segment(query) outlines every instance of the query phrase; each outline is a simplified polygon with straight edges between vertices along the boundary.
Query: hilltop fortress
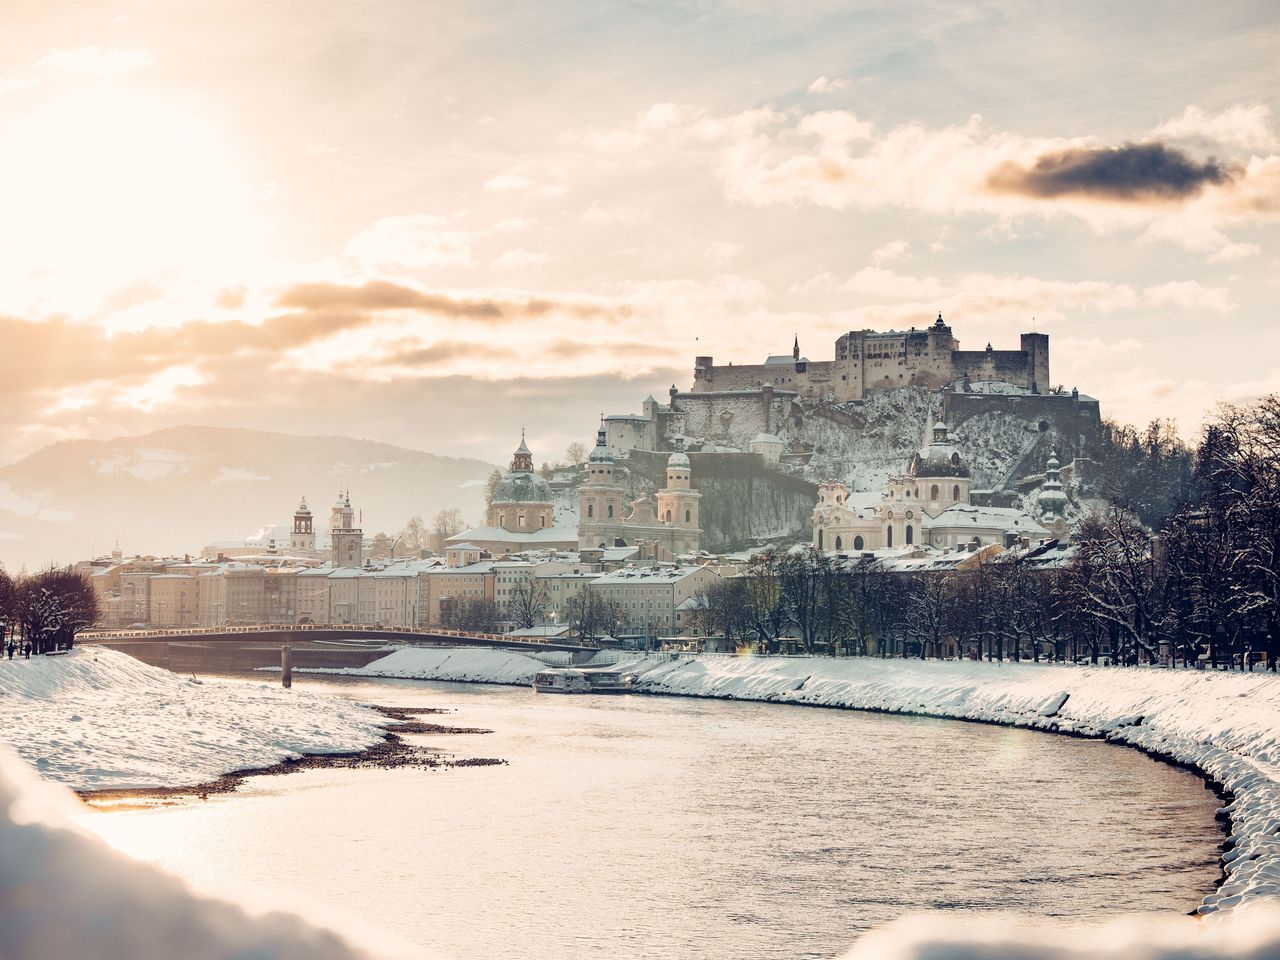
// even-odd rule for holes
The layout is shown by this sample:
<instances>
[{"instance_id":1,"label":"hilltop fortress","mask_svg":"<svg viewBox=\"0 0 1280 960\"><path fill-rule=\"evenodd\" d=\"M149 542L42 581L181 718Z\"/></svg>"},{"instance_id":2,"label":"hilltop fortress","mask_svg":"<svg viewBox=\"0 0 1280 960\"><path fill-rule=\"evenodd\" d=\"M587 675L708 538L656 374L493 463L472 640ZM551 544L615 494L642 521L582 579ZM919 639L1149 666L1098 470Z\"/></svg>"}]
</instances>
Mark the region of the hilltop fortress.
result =
<instances>
[{"instance_id":1,"label":"hilltop fortress","mask_svg":"<svg viewBox=\"0 0 1280 960\"><path fill-rule=\"evenodd\" d=\"M835 360L814 362L800 356L798 337L791 356L769 356L762 365L715 365L711 356L696 357L692 392L722 392L758 389L766 385L791 391L806 399L842 402L863 400L867 393L916 386L938 389L957 381L999 381L1027 389L1031 394L1046 394L1050 391L1048 335L1024 332L1019 350L993 350L990 344L982 351L963 351L941 314L927 329L879 332L867 330L846 332L835 341Z\"/></svg>"}]
</instances>

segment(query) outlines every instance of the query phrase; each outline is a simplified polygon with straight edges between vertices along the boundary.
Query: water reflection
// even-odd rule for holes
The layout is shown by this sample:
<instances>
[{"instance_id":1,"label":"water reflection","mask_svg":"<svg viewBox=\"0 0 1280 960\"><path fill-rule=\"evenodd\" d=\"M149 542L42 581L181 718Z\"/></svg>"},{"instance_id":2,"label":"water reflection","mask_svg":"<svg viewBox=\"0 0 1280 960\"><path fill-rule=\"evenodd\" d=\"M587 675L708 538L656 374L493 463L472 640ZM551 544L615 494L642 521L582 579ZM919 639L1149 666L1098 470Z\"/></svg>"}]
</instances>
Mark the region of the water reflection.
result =
<instances>
[{"instance_id":1,"label":"water reflection","mask_svg":"<svg viewBox=\"0 0 1280 960\"><path fill-rule=\"evenodd\" d=\"M353 916L414 943L458 958L731 957L831 957L868 927L916 909L1015 910L1048 918L1101 919L1116 911L1188 911L1213 886L1220 837L1212 815L1217 802L1194 776L1107 744L971 724L772 705L657 698L538 697L522 689L382 681L323 686L386 705L456 707L444 723L491 728L494 734L420 738L459 756L502 756L510 766L442 771L323 771L254 780L233 797L174 808L94 815L89 822L118 847L178 872L204 890L241 893L267 905L303 896L327 916Z\"/></svg>"}]
</instances>

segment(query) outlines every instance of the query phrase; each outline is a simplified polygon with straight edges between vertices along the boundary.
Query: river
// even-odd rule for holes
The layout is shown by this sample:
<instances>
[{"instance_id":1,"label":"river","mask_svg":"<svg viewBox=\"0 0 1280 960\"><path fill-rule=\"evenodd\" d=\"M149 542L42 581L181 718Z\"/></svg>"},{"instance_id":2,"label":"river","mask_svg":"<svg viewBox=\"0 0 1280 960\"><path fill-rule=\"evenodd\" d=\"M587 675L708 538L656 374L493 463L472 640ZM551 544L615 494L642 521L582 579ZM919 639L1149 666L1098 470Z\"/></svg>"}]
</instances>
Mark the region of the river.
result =
<instances>
[{"instance_id":1,"label":"river","mask_svg":"<svg viewBox=\"0 0 1280 960\"><path fill-rule=\"evenodd\" d=\"M922 908L964 911L1012 910L1044 918L1101 921L1121 911L1190 911L1217 880L1220 834L1212 814L1218 802L1196 777L1125 748L1087 740L968 723L779 705L636 696L612 698L538 696L526 689L388 680L350 682L301 680L305 686L388 705L450 708L450 716L423 719L495 732L412 738L461 757L503 757L507 766L425 770L316 770L285 777L253 778L236 794L177 806L91 814L85 821L115 846L177 873L203 891L234 894L264 905L302 905L314 915L396 938L419 951L455 958L731 958L836 956L869 927Z\"/></svg>"}]
</instances>

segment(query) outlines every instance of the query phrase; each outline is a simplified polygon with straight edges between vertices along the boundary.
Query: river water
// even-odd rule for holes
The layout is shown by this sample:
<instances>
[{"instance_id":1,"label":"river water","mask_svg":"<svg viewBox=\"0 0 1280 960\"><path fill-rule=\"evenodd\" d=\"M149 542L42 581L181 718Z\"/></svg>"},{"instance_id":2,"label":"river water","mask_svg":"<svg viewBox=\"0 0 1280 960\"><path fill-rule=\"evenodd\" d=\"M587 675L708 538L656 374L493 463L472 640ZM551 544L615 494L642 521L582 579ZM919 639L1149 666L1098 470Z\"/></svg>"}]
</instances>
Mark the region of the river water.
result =
<instances>
[{"instance_id":1,"label":"river water","mask_svg":"<svg viewBox=\"0 0 1280 960\"><path fill-rule=\"evenodd\" d=\"M651 697L551 697L523 689L404 681L303 682L306 686L387 705L445 707L454 714L422 719L495 732L412 738L460 757L503 757L510 765L438 770L321 770L250 781L234 795L167 808L92 814L86 822L116 846L179 874L201 890L291 906L409 944L418 954L465 958L752 958L836 956L869 927L917 910L1003 911L1098 922L1122 911L1190 911L1215 883L1220 835L1212 815L1218 800L1192 775L1107 743L967 723L778 705Z\"/></svg>"}]
</instances>

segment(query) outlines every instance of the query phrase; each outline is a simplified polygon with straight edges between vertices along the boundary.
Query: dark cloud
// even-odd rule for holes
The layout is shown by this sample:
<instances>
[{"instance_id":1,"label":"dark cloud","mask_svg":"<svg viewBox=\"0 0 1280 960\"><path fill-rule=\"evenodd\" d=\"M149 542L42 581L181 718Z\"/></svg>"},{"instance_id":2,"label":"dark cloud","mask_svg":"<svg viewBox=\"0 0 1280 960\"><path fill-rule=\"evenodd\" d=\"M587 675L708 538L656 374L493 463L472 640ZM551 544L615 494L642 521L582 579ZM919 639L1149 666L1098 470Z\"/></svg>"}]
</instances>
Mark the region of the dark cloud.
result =
<instances>
[{"instance_id":1,"label":"dark cloud","mask_svg":"<svg viewBox=\"0 0 1280 960\"><path fill-rule=\"evenodd\" d=\"M1235 171L1211 158L1201 163L1182 151L1157 143L1130 144L1115 148L1078 148L1042 155L1028 168L1008 163L993 174L989 182L994 189L1039 198L1078 196L1106 200L1133 202L1180 200L1194 196L1207 186L1225 182L1235 177Z\"/></svg>"},{"instance_id":2,"label":"dark cloud","mask_svg":"<svg viewBox=\"0 0 1280 960\"><path fill-rule=\"evenodd\" d=\"M632 309L626 305L599 304L569 299L558 300L541 297L517 298L467 298L429 292L387 281L370 281L359 285L319 282L294 285L283 292L276 302L282 308L308 311L329 310L346 310L375 311L408 309L444 316L462 318L491 323L558 315L586 318L618 319L632 316Z\"/></svg>"},{"instance_id":3,"label":"dark cloud","mask_svg":"<svg viewBox=\"0 0 1280 960\"><path fill-rule=\"evenodd\" d=\"M308 310L332 310L349 309L374 311L400 309L414 309L442 315L493 321L504 319L504 314L497 301L456 298L420 291L414 288L385 281L371 281L360 285L348 285L333 283L309 283L292 286L279 297L277 304L285 308Z\"/></svg>"}]
</instances>

